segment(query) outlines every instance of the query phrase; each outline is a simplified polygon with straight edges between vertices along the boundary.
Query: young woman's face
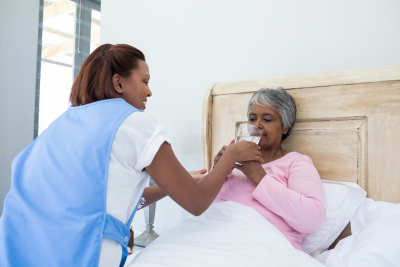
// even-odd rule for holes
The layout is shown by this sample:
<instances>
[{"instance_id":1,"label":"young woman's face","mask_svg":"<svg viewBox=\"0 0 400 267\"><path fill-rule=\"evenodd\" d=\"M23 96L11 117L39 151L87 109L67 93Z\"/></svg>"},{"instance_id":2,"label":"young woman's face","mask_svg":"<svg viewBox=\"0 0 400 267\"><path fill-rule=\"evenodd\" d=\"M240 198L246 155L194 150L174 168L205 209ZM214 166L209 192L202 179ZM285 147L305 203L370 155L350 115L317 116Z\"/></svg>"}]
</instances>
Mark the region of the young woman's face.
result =
<instances>
[{"instance_id":1,"label":"young woman's face","mask_svg":"<svg viewBox=\"0 0 400 267\"><path fill-rule=\"evenodd\" d=\"M254 125L262 130L263 134L259 142L260 149L266 149L274 147L280 146L283 133L284 134L288 132L283 130L281 118L279 112L273 109L268 106L262 106L253 104L250 111L249 118L249 123Z\"/></svg>"},{"instance_id":2,"label":"young woman's face","mask_svg":"<svg viewBox=\"0 0 400 267\"><path fill-rule=\"evenodd\" d=\"M125 78L121 76L117 77L114 81L115 74L113 78L114 87L116 91L122 94L122 98L128 103L137 108L145 111L148 97L153 96L148 85L150 77L149 71L149 67L145 61L139 60L138 63L138 67L132 71L132 73L130 77ZM120 88L116 88L116 86L120 86Z\"/></svg>"}]
</instances>

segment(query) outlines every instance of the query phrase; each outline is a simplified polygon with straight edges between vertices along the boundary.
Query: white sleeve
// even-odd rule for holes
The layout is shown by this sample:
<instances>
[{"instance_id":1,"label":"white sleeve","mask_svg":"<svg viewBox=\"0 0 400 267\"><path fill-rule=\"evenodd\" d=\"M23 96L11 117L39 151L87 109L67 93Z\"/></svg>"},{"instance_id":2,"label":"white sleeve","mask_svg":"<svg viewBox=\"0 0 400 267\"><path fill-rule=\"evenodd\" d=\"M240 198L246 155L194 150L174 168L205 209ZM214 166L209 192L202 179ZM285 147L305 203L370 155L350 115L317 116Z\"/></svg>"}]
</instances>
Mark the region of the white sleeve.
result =
<instances>
[{"instance_id":1,"label":"white sleeve","mask_svg":"<svg viewBox=\"0 0 400 267\"><path fill-rule=\"evenodd\" d=\"M164 127L148 114L139 111L133 113L126 117L119 127L115 135L112 146L110 157L107 187L106 212L124 223L127 223L143 191L148 180L148 174L141 170L150 165L161 144L167 140L167 135ZM99 266L118 266L121 259L122 253L120 244L113 239L103 238L100 256Z\"/></svg>"},{"instance_id":2,"label":"white sleeve","mask_svg":"<svg viewBox=\"0 0 400 267\"><path fill-rule=\"evenodd\" d=\"M167 134L164 126L158 122L151 116L144 112L135 112L131 114L123 121L118 130L118 134L124 139L125 149L132 150L123 154L127 155L126 164L135 169L141 171L146 167L150 165L159 148L167 139Z\"/></svg>"}]
</instances>

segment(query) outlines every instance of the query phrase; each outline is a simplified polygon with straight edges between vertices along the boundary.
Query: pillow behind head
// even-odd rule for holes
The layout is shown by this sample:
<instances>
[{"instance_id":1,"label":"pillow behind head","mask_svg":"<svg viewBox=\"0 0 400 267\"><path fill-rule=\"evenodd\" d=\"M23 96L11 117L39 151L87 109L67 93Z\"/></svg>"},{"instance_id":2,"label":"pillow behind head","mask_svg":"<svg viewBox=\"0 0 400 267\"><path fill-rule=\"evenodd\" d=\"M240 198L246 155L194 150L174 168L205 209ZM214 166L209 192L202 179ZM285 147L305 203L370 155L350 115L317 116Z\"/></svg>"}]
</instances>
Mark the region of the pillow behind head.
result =
<instances>
[{"instance_id":1,"label":"pillow behind head","mask_svg":"<svg viewBox=\"0 0 400 267\"><path fill-rule=\"evenodd\" d=\"M340 234L346 226L366 197L366 192L361 187L354 183L322 180L326 213L326 217L322 226L319 231L311 235L307 236L303 239L301 244L305 252L311 255L318 254L328 249L329 247Z\"/></svg>"}]
</instances>

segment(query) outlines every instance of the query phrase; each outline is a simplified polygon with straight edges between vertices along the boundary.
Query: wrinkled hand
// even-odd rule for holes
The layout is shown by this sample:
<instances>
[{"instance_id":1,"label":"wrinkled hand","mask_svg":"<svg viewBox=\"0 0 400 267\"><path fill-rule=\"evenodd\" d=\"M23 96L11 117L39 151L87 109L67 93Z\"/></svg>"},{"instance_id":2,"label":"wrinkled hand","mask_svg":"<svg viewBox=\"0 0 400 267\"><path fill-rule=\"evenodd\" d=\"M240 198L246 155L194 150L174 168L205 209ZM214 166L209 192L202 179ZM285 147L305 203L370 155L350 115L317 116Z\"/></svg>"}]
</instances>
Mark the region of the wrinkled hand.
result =
<instances>
[{"instance_id":1,"label":"wrinkled hand","mask_svg":"<svg viewBox=\"0 0 400 267\"><path fill-rule=\"evenodd\" d=\"M235 163L235 168L243 172L249 180L250 180L256 185L258 185L266 174L266 173L260 162L256 161L247 161L245 162L238 162L242 165L236 164Z\"/></svg>"},{"instance_id":2,"label":"wrinkled hand","mask_svg":"<svg viewBox=\"0 0 400 267\"><path fill-rule=\"evenodd\" d=\"M189 172L189 173L196 182L197 182L204 177L207 172L207 170L205 169L200 169L202 170L190 171Z\"/></svg>"},{"instance_id":3,"label":"wrinkled hand","mask_svg":"<svg viewBox=\"0 0 400 267\"><path fill-rule=\"evenodd\" d=\"M225 152L226 154L229 150L231 154L234 158L235 162L250 161L257 161L261 163L265 162L261 159L262 153L261 155L260 147L256 144L252 142L244 141L240 141L242 142L232 144L232 143L226 148Z\"/></svg>"}]
</instances>

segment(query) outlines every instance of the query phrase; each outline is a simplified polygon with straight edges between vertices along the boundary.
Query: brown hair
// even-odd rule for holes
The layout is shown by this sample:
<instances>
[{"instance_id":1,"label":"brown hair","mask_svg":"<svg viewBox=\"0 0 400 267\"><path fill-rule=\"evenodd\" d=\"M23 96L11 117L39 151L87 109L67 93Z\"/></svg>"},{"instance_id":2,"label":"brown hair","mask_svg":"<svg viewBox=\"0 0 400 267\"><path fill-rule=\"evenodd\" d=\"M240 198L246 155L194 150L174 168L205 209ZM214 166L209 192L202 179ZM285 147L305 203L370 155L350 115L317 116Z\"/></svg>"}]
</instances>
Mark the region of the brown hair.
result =
<instances>
[{"instance_id":1,"label":"brown hair","mask_svg":"<svg viewBox=\"0 0 400 267\"><path fill-rule=\"evenodd\" d=\"M118 74L125 78L130 76L132 72L138 65L138 60L142 60L145 61L145 56L141 51L127 44L117 44L119 45L104 44L95 49L86 59L83 63L79 72L73 84L70 97L71 104L74 106L79 106L102 100L116 98L121 96L113 89L112 78L114 74Z\"/></svg>"}]
</instances>

